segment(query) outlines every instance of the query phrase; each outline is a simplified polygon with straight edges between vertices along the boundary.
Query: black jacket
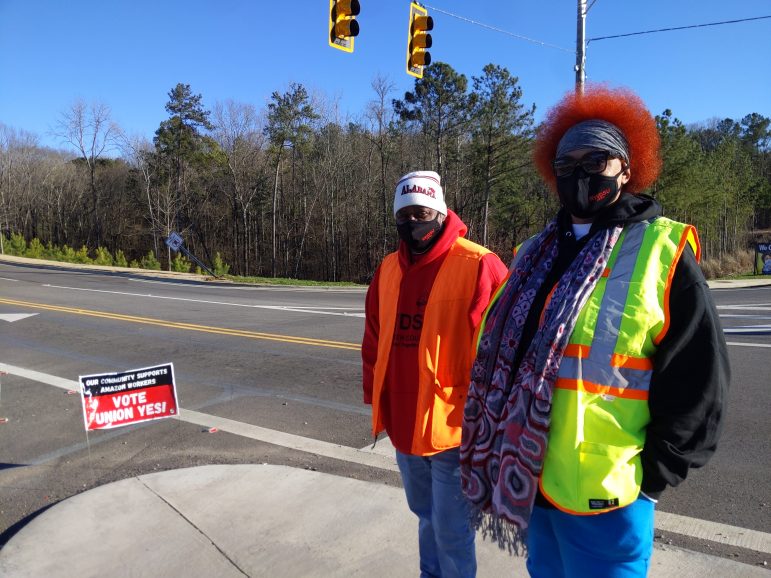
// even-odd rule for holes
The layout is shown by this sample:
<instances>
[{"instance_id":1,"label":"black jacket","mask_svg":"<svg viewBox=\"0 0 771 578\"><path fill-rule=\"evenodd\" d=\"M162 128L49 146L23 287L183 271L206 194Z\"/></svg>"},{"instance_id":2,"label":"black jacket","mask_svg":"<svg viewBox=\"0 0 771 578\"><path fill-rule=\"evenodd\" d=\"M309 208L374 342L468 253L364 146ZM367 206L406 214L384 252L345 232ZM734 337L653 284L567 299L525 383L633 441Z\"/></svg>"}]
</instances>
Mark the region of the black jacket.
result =
<instances>
[{"instance_id":1,"label":"black jacket","mask_svg":"<svg viewBox=\"0 0 771 578\"><path fill-rule=\"evenodd\" d=\"M722 427L723 410L730 376L727 348L718 316L705 279L697 264L693 251L687 246L676 266L669 297L670 326L656 353L648 402L651 416L641 457L643 470L642 490L648 497L657 498L667 486L677 486L686 476L689 468L703 466L714 453ZM560 227L559 257L533 303L524 328L522 343L529 343L537 329L537 324L548 294L575 258L592 233L604 227L656 219L661 213L661 206L649 196L623 194L616 203L606 208L593 222L590 234L577 241L574 237L570 217L564 209L558 216ZM542 506L550 505L539 493L536 503ZM517 366L522 358L515 360Z\"/></svg>"}]
</instances>

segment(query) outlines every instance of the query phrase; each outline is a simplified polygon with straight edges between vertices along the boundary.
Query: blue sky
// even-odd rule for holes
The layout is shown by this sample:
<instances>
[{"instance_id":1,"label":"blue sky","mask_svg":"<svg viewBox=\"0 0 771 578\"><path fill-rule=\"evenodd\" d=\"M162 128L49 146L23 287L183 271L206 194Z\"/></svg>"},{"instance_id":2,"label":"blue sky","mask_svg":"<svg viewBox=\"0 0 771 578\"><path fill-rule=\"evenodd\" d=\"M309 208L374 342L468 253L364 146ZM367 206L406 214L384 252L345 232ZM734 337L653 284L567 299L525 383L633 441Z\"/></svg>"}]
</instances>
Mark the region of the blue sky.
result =
<instances>
[{"instance_id":1,"label":"blue sky","mask_svg":"<svg viewBox=\"0 0 771 578\"><path fill-rule=\"evenodd\" d=\"M293 81L337 104L341 120L360 120L374 94L370 83L378 73L394 83L394 99L413 87L414 79L404 72L409 0L361 0L360 32L352 55L326 45L328 0L130 0L0 0L0 123L37 134L44 145L55 146L59 143L50 133L62 113L76 98L108 104L114 120L130 135L151 137L166 115L167 92L179 82L190 84L208 108L229 99L265 108L273 91L284 92ZM771 18L752 22L589 42L587 57L588 80L632 87L656 115L667 108L687 124L718 117L739 119L752 111L771 117ZM556 46L548 47L508 36L429 9L434 21L432 59L447 62L470 79L491 62L504 66L520 79L526 104L536 103L538 118L575 84L576 1L431 0L427 5ZM587 17L587 38L661 28L771 15L771 2L764 0L729 2L722 0L596 0Z\"/></svg>"}]
</instances>

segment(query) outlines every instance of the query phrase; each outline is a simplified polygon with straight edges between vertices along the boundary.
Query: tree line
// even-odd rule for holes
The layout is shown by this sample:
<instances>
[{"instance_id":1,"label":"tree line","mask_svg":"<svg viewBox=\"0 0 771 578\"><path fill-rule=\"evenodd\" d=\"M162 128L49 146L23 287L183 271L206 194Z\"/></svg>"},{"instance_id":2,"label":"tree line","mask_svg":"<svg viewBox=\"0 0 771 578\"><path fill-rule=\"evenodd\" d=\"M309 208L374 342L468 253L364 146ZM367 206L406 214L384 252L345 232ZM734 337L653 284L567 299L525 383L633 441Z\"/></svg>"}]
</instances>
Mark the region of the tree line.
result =
<instances>
[{"instance_id":1,"label":"tree line","mask_svg":"<svg viewBox=\"0 0 771 578\"><path fill-rule=\"evenodd\" d=\"M164 268L179 267L179 256L172 255L162 242L173 230L182 234L189 250L208 264L219 254L233 274L325 280L367 282L380 260L397 245L392 212L393 189L400 175L413 170L435 170L441 175L447 203L468 224L470 238L490 247L506 259L514 245L543 227L557 210L557 200L537 175L530 160L535 128L535 105L526 103L518 79L505 68L491 64L469 80L446 63L434 63L400 99L388 79L377 76L372 82L372 100L356 120L341 120L334 105L297 84L273 93L265 109L229 100L207 108L189 85L180 83L169 91L166 112L152 140L128 136L113 122L107 104L78 102L62 113L54 130L65 148L57 150L41 146L36 135L0 123L0 229L2 240L38 239L41 244L122 253L128 261L144 259L151 250ZM687 127L667 109L656 117L663 144L664 171L650 192L662 203L666 216L694 224L700 232L705 257L719 259L746 250L753 230L768 228L771 221L771 119L753 112L738 120L722 118Z\"/></svg>"}]
</instances>

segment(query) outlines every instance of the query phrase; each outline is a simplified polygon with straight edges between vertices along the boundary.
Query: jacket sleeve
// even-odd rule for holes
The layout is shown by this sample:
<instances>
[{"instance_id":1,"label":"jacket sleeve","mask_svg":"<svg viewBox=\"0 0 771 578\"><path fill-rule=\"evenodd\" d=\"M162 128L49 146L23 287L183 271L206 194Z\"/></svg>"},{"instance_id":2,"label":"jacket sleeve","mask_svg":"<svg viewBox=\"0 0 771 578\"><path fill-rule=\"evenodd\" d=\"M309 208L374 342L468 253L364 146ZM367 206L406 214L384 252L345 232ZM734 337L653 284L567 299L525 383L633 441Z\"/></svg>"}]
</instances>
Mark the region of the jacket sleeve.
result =
<instances>
[{"instance_id":1,"label":"jacket sleeve","mask_svg":"<svg viewBox=\"0 0 771 578\"><path fill-rule=\"evenodd\" d=\"M367 292L365 302L365 327L361 350L363 367L362 366L363 382L363 399L365 404L371 404L374 378L374 368L378 353L379 323L379 296L378 289L380 268L377 268Z\"/></svg>"},{"instance_id":2,"label":"jacket sleeve","mask_svg":"<svg viewBox=\"0 0 771 578\"><path fill-rule=\"evenodd\" d=\"M655 499L668 486L675 486L685 479L689 469L704 466L715 451L722 427L730 373L727 348L718 315L707 285L690 247L686 247L675 269L669 300L670 326L656 353L650 391L649 404L651 419L647 429L645 445L641 455L643 469L642 492Z\"/></svg>"},{"instance_id":3,"label":"jacket sleeve","mask_svg":"<svg viewBox=\"0 0 771 578\"><path fill-rule=\"evenodd\" d=\"M480 323L485 310L495 292L505 278L508 272L508 268L495 253L491 252L484 255L480 261L476 289L471 304L469 312L469 318L472 328L476 328Z\"/></svg>"}]
</instances>

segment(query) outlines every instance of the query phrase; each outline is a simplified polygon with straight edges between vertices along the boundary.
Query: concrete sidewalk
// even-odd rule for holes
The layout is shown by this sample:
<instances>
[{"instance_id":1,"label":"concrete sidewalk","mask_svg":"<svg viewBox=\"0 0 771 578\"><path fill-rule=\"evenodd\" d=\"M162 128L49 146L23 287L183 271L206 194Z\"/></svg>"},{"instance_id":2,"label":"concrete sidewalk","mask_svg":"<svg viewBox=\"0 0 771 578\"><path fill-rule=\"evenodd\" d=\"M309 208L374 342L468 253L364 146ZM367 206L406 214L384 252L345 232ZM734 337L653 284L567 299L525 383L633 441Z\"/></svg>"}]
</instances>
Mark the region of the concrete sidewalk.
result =
<instances>
[{"instance_id":1,"label":"concrete sidewalk","mask_svg":"<svg viewBox=\"0 0 771 578\"><path fill-rule=\"evenodd\" d=\"M418 576L417 521L407 508L401 488L284 466L262 465L216 465L168 471L136 477L102 486L63 501L31 521L0 552L0 576L7 578L96 577L106 575L121 577L293 577L403 577ZM769 577L768 570L685 550L656 546L649 576L667 578ZM512 557L480 538L477 544L480 577L527 576L523 558Z\"/></svg>"}]
</instances>

